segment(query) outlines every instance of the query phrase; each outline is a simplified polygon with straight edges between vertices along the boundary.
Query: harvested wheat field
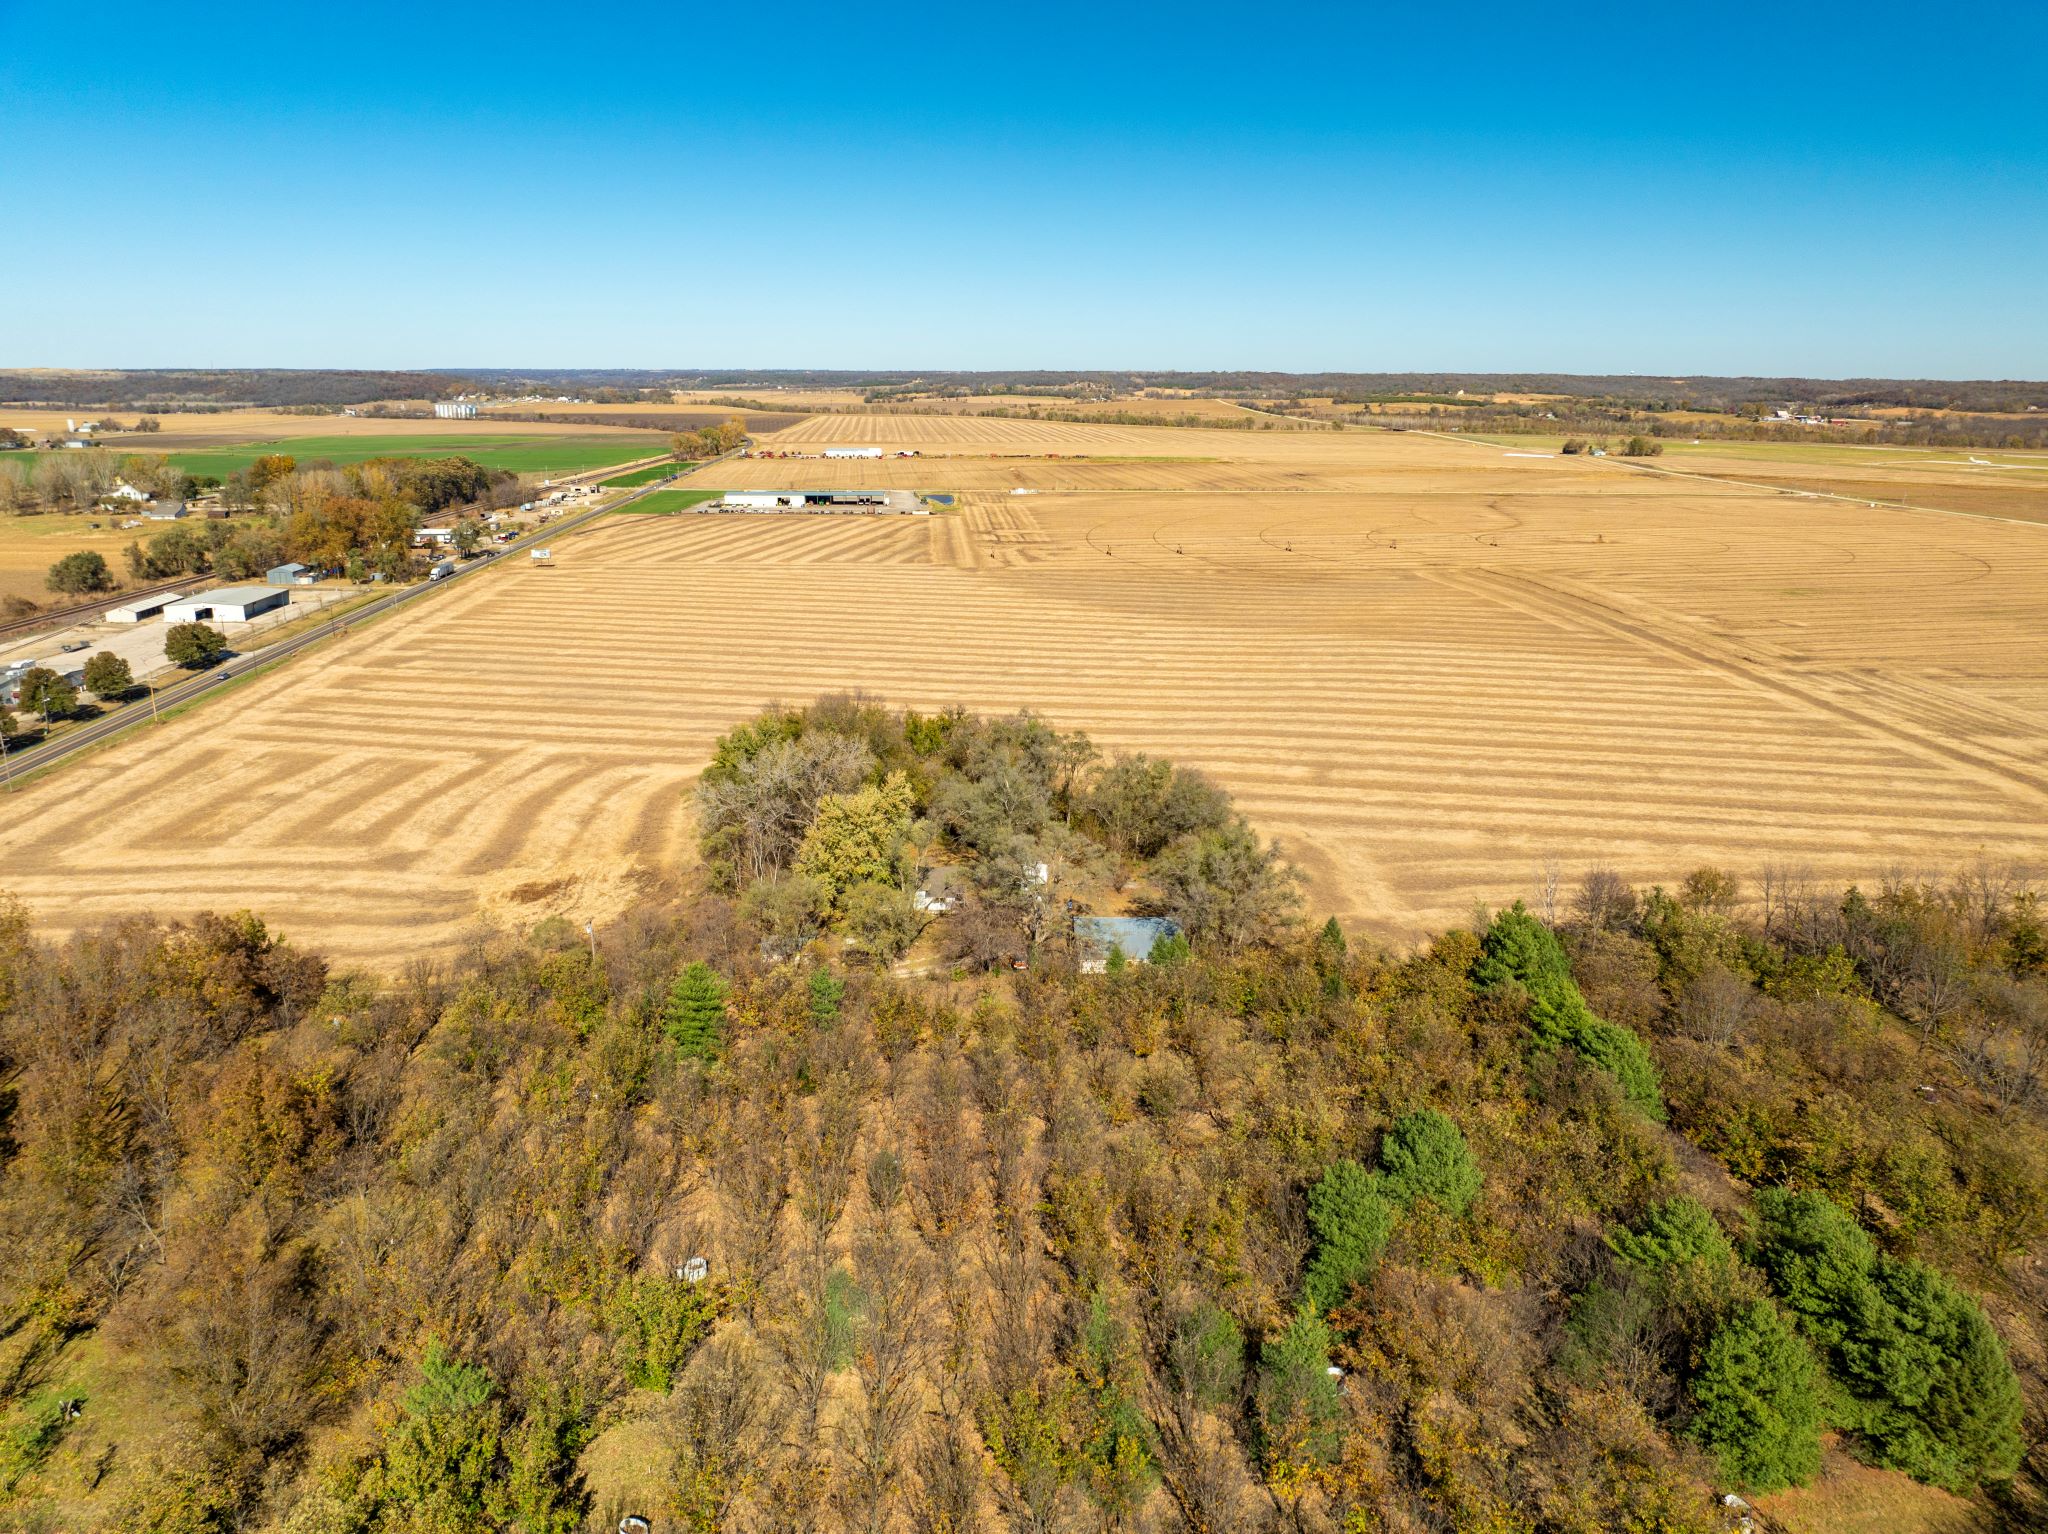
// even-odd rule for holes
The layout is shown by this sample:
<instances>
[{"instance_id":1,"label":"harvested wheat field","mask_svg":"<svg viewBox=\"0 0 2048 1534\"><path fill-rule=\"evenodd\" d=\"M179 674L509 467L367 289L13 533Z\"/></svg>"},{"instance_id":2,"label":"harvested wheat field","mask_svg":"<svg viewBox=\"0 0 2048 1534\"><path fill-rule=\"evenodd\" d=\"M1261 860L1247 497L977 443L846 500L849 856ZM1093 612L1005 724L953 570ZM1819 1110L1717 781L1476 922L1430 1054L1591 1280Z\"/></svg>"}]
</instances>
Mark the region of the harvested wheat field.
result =
<instances>
[{"instance_id":1,"label":"harvested wheat field","mask_svg":"<svg viewBox=\"0 0 2048 1534\"><path fill-rule=\"evenodd\" d=\"M856 687L917 707L1034 708L1112 748L1162 752L1212 771L1310 876L1312 905L1398 940L1532 890L1546 861L1668 882L1706 861L1752 876L1768 860L1835 881L2048 853L2048 528L1884 509L1641 473L1617 462L1513 457L1490 445L1372 432L1251 433L897 416L814 418L769 444L810 450L836 440L917 446L935 456L878 462L769 459L719 465L717 483L881 483L960 495L954 511L933 517L618 516L557 543L554 569L509 563L18 793L0 837L0 878L58 930L135 908L249 907L343 957L447 948L478 911L519 924L553 913L604 919L690 862L689 783L717 733L766 702ZM1091 467L1152 484L1077 481Z\"/></svg>"}]
</instances>

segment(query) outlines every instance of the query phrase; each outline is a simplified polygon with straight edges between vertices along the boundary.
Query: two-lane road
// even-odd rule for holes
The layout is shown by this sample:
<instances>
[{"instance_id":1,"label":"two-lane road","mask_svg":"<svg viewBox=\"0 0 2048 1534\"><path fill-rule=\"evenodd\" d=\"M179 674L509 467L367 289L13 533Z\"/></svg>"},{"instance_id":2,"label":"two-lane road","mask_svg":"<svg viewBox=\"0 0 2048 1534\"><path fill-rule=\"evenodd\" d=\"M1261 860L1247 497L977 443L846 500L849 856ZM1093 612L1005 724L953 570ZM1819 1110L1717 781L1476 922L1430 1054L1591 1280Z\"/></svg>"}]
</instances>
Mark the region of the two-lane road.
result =
<instances>
[{"instance_id":1,"label":"two-lane road","mask_svg":"<svg viewBox=\"0 0 2048 1534\"><path fill-rule=\"evenodd\" d=\"M352 626L495 567L504 557L547 544L672 483L661 480L550 523L520 537L498 551L497 557L472 559L460 565L450 576L400 587L364 605L250 653L234 655L206 671L184 677L62 735L30 748L6 751L1 776L10 790L17 777L41 770L160 715L161 711L198 699L227 682L276 663ZM683 472L685 477L723 460L715 458Z\"/></svg>"}]
</instances>

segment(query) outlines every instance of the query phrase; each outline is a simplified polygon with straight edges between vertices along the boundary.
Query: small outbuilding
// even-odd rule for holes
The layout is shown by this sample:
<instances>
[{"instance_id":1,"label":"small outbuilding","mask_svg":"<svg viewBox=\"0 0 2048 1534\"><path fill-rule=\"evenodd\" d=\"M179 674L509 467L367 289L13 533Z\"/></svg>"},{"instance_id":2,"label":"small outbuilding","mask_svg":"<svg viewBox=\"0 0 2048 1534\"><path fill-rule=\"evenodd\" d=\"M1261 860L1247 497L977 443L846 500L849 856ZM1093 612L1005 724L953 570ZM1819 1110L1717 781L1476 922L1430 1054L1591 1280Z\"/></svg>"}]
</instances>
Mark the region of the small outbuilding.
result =
<instances>
[{"instance_id":1,"label":"small outbuilding","mask_svg":"<svg viewBox=\"0 0 2048 1534\"><path fill-rule=\"evenodd\" d=\"M180 593L170 592L143 599L105 612L102 616L106 622L119 624L134 624L160 615L172 604L182 600Z\"/></svg>"},{"instance_id":2,"label":"small outbuilding","mask_svg":"<svg viewBox=\"0 0 2048 1534\"><path fill-rule=\"evenodd\" d=\"M297 584L311 584L312 572L303 563L287 562L266 571L265 579L267 584L275 586L285 586Z\"/></svg>"},{"instance_id":3,"label":"small outbuilding","mask_svg":"<svg viewBox=\"0 0 2048 1534\"><path fill-rule=\"evenodd\" d=\"M245 622L259 615L289 605L289 592L266 586L241 586L209 590L171 604L165 610L166 620L171 623L196 622Z\"/></svg>"},{"instance_id":4,"label":"small outbuilding","mask_svg":"<svg viewBox=\"0 0 2048 1534\"><path fill-rule=\"evenodd\" d=\"M1120 952L1127 963L1147 963L1155 946L1160 940L1180 936L1181 927L1168 918L1076 916L1075 935L1080 953L1080 968L1087 973L1099 973L1105 971L1112 952Z\"/></svg>"}]
</instances>

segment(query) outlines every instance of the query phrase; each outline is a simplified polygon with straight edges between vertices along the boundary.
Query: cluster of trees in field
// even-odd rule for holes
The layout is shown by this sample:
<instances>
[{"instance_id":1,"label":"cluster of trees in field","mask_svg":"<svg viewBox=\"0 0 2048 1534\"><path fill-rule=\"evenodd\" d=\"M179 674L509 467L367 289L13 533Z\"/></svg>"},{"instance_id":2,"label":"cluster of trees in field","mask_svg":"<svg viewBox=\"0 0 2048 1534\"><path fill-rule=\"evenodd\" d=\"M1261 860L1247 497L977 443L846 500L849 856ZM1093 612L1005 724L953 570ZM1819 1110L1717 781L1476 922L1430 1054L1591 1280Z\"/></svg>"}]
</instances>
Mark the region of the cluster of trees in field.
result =
<instances>
[{"instance_id":1,"label":"cluster of trees in field","mask_svg":"<svg viewBox=\"0 0 2048 1534\"><path fill-rule=\"evenodd\" d=\"M671 448L673 456L679 461L705 461L739 449L747 442L748 432L744 417L734 415L724 420L678 433L672 439Z\"/></svg>"},{"instance_id":2,"label":"cluster of trees in field","mask_svg":"<svg viewBox=\"0 0 2048 1534\"><path fill-rule=\"evenodd\" d=\"M793 954L829 930L870 963L887 964L902 955L942 914L942 954L967 969L985 971L1049 951L1074 959L1073 918L1102 896L1175 921L1189 941L1234 950L1290 923L1296 907L1292 880L1274 848L1261 842L1221 790L1199 773L1142 755L1103 759L1081 733L1060 731L1032 715L985 719L957 709L929 716L843 695L767 713L720 738L696 793L703 852L715 884L738 897L738 909L770 952ZM922 908L917 895L927 885L949 892L938 909Z\"/></svg>"},{"instance_id":3,"label":"cluster of trees in field","mask_svg":"<svg viewBox=\"0 0 2048 1534\"><path fill-rule=\"evenodd\" d=\"M9 1091L0 1193L0 1500L122 1530L574 1530L642 1512L659 1528L1721 1531L1716 1492L1812 1478L1824 1423L1869 1461L1988 1497L2016 1523L2036 1515L2044 1383L2038 1325L2048 1154L2040 1073L2048 948L2037 901L1997 876L1844 895L1773 873L1749 896L1709 869L1674 892L1639 892L1604 872L1396 957L1306 924L1197 941L1177 961L1085 975L1050 941L1021 973L902 981L825 942L766 952L741 900L715 891L585 933L557 918L522 936L479 934L454 963L399 963L385 982L334 970L246 916L123 920L46 945L15 906L0 914L0 1055ZM969 750L1007 751L1020 721L957 721ZM977 824L1009 780L961 776L962 812Z\"/></svg>"},{"instance_id":4,"label":"cluster of trees in field","mask_svg":"<svg viewBox=\"0 0 2048 1534\"><path fill-rule=\"evenodd\" d=\"M1607 441L1596 442L1583 437L1569 437L1561 444L1561 452L1566 455L1579 455L1613 450L1625 457L1649 457L1662 455L1664 449L1663 444L1653 438L1637 435L1629 438L1617 448L1611 449Z\"/></svg>"}]
</instances>

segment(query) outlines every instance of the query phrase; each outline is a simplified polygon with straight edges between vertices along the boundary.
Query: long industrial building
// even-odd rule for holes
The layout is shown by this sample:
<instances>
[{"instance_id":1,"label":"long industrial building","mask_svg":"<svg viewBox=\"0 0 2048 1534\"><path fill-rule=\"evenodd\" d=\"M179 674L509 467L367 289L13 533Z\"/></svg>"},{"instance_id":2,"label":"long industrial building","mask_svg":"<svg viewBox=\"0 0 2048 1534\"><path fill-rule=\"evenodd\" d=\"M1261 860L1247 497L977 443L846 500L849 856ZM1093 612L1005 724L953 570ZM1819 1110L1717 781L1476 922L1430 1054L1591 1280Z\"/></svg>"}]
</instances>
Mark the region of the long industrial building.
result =
<instances>
[{"instance_id":1,"label":"long industrial building","mask_svg":"<svg viewBox=\"0 0 2048 1534\"><path fill-rule=\"evenodd\" d=\"M915 493L899 490L749 490L725 492L718 504L718 510L740 512L879 513L922 514L926 509Z\"/></svg>"},{"instance_id":2,"label":"long industrial building","mask_svg":"<svg viewBox=\"0 0 2048 1534\"><path fill-rule=\"evenodd\" d=\"M239 586L206 591L170 604L165 609L166 621L172 623L208 621L242 622L289 604L289 591L265 586Z\"/></svg>"}]
</instances>

